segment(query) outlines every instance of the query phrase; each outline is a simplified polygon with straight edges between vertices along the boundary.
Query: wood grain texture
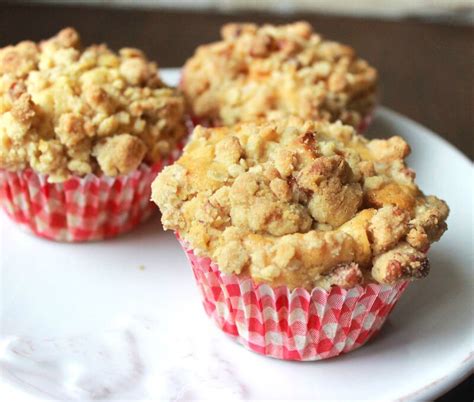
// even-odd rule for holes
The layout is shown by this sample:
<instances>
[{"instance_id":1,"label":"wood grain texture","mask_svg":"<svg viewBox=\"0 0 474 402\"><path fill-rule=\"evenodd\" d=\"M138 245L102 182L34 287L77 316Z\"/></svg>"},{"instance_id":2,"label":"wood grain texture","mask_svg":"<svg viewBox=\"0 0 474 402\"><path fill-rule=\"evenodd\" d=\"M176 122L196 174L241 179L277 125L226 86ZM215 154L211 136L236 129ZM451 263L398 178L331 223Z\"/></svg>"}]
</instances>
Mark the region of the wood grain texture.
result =
<instances>
[{"instance_id":1,"label":"wood grain texture","mask_svg":"<svg viewBox=\"0 0 474 402\"><path fill-rule=\"evenodd\" d=\"M230 21L281 22L304 19L312 23L315 29L330 38L352 45L360 54L379 69L381 81L381 103L417 121L443 136L472 159L474 155L473 146L474 78L474 47L473 43L474 31L473 27L428 23L411 20L390 21L305 14L286 16L256 13L222 14L143 10L40 6L19 6L8 3L0 6L0 46L26 39L38 40L50 36L63 27L69 25L76 27L81 32L84 43L105 42L115 49L125 46L132 46L144 49L150 58L156 59L163 68L181 66L199 44L217 40L221 24Z\"/></svg>"}]
</instances>

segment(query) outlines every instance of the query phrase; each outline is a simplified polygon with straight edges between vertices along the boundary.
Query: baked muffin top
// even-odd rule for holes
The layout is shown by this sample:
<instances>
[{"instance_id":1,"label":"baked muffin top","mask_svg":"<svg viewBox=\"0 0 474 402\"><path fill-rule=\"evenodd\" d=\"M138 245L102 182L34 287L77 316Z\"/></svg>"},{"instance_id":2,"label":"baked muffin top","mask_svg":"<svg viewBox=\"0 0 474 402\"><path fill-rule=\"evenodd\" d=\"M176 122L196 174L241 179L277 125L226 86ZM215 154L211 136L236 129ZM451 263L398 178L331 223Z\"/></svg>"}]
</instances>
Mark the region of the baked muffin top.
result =
<instances>
[{"instance_id":1,"label":"baked muffin top","mask_svg":"<svg viewBox=\"0 0 474 402\"><path fill-rule=\"evenodd\" d=\"M347 288L371 282L390 284L426 276L429 268L426 253L431 243L438 240L447 227L445 222L449 211L445 202L433 196L425 196L414 182L415 173L405 165L404 159L410 152L409 145L399 136L385 140L368 140L358 135L352 127L339 123L313 122L291 117L283 120L263 123L244 123L231 127L210 128L196 127L182 156L175 164L164 169L152 185L152 199L160 206L164 228L175 230L200 255L210 257L224 273L250 276L257 282L311 289L316 286L327 288L335 284Z\"/></svg>"},{"instance_id":2,"label":"baked muffin top","mask_svg":"<svg viewBox=\"0 0 474 402\"><path fill-rule=\"evenodd\" d=\"M308 120L342 121L355 127L359 126L375 105L375 92L377 80L377 71L357 55L353 49L339 43L323 39L320 35L313 32L311 26L304 21L291 24L278 26L246 24L229 24L222 27L222 41L199 47L192 58L188 60L184 67L181 86L194 116L213 125L230 125L245 121L254 121L260 118L276 119L289 115L296 115Z\"/></svg>"},{"instance_id":3,"label":"baked muffin top","mask_svg":"<svg viewBox=\"0 0 474 402\"><path fill-rule=\"evenodd\" d=\"M152 164L168 156L186 132L184 122L184 98L175 90L168 87L160 80L156 63L149 62L139 49L123 48L116 54L104 45L94 45L81 50L79 34L73 28L66 28L50 39L37 44L27 41L0 49L0 168L15 171L30 167L39 173L48 174L51 182L63 181L72 175L81 176L91 173L110 176L123 175L135 170L141 163Z\"/></svg>"}]
</instances>

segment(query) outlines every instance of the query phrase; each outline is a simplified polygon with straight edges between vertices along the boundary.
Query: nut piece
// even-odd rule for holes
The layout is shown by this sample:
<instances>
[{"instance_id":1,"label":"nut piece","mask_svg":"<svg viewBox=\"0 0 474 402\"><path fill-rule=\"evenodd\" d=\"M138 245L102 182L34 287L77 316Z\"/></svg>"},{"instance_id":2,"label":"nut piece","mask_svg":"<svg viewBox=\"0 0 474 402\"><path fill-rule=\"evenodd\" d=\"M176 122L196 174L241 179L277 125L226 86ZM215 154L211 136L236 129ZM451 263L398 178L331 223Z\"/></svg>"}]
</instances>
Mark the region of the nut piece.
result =
<instances>
[{"instance_id":1,"label":"nut piece","mask_svg":"<svg viewBox=\"0 0 474 402\"><path fill-rule=\"evenodd\" d=\"M425 254L418 251L406 243L402 243L390 251L376 257L373 262L372 275L374 279L381 283L388 284L395 284L401 280L416 279L422 278L428 275L429 271L429 262Z\"/></svg>"}]
</instances>

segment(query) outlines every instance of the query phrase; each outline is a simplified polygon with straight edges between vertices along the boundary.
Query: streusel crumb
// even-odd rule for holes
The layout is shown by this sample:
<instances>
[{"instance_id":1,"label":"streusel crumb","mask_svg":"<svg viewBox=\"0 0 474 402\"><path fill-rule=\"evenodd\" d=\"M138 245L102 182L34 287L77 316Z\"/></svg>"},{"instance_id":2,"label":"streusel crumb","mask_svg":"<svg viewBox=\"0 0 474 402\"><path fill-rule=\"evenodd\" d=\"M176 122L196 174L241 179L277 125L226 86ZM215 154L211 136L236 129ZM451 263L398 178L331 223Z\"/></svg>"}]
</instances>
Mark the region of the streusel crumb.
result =
<instances>
[{"instance_id":1,"label":"streusel crumb","mask_svg":"<svg viewBox=\"0 0 474 402\"><path fill-rule=\"evenodd\" d=\"M443 200L423 194L414 182L414 173L406 167L404 160L410 150L401 137L370 141L358 135L353 128L339 123L311 122L293 118L264 123L244 123L231 127L209 128L197 127L181 158L161 173L154 182L152 197L161 210L164 228L175 230L198 254L210 257L224 273L251 276L254 280L275 285L284 284L292 288L338 285L347 288L370 282L393 284L401 280L424 277L428 272L427 247L446 231L446 221L449 211Z\"/></svg>"},{"instance_id":2,"label":"streusel crumb","mask_svg":"<svg viewBox=\"0 0 474 402\"><path fill-rule=\"evenodd\" d=\"M373 108L376 100L377 72L350 47L323 38L312 30L311 26L304 21L291 24L278 26L246 24L229 24L222 27L222 41L198 47L193 57L188 60L184 67L181 86L194 115L215 125L229 125L244 121L254 121L260 118L276 119L289 115L296 115L306 119L332 121L340 120L357 128Z\"/></svg>"},{"instance_id":3,"label":"streusel crumb","mask_svg":"<svg viewBox=\"0 0 474 402\"><path fill-rule=\"evenodd\" d=\"M91 173L112 176L127 174L136 169L142 162L150 165L166 157L174 150L186 131L184 121L184 99L179 93L161 82L156 64L149 61L140 50L129 48L121 49L117 55L104 45L94 45L84 49L80 47L80 36L73 28L66 28L50 39L37 44L27 41L0 49L0 168L15 171L30 167L39 173L48 174L51 182L63 181L73 175L81 176Z\"/></svg>"}]
</instances>

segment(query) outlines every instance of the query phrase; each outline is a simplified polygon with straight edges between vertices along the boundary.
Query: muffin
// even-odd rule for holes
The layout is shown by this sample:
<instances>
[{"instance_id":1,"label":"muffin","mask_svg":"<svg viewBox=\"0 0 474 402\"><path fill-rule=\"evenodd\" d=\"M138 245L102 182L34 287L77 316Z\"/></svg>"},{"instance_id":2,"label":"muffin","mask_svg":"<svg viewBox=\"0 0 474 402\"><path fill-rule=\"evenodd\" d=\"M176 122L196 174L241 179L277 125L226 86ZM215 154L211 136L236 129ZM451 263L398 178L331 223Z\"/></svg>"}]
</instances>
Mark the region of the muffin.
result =
<instances>
[{"instance_id":1,"label":"muffin","mask_svg":"<svg viewBox=\"0 0 474 402\"><path fill-rule=\"evenodd\" d=\"M312 30L311 26L304 21L291 24L276 26L232 23L222 27L222 41L199 47L183 68L181 87L196 122L212 126L228 125L261 119L277 119L290 115L296 115L308 120L341 121L362 131L366 128L376 101L377 71L364 60L358 57L354 49L336 42L326 40Z\"/></svg>"},{"instance_id":2,"label":"muffin","mask_svg":"<svg viewBox=\"0 0 474 402\"><path fill-rule=\"evenodd\" d=\"M117 235L130 229L150 216L154 206L150 203L150 185L157 173L178 156L186 130L184 118L184 98L174 89L168 87L160 80L156 63L149 61L139 49L123 48L116 54L104 45L95 45L81 49L79 35L73 28L66 28L50 39L37 43L27 41L0 49L0 201L7 214L15 221L39 236L61 241L97 240Z\"/></svg>"},{"instance_id":3,"label":"muffin","mask_svg":"<svg viewBox=\"0 0 474 402\"><path fill-rule=\"evenodd\" d=\"M291 117L279 121L260 123L243 123L230 127L208 128L197 126L181 158L161 172L152 185L152 198L161 210L163 227L175 231L189 257L207 312L221 329L252 350L275 358L298 360L317 360L348 352L365 343L381 326L410 281L425 277L429 270L427 251L431 244L439 239L447 227L448 208L445 202L433 196L425 196L414 182L415 173L407 167L404 160L411 150L402 137L368 140L357 134L351 126L334 123L306 121Z\"/></svg>"}]
</instances>

